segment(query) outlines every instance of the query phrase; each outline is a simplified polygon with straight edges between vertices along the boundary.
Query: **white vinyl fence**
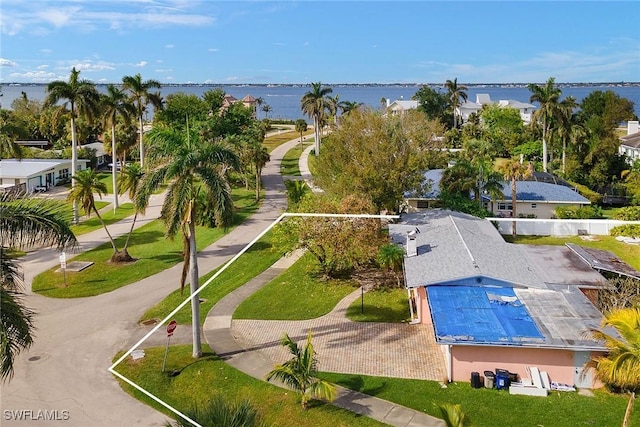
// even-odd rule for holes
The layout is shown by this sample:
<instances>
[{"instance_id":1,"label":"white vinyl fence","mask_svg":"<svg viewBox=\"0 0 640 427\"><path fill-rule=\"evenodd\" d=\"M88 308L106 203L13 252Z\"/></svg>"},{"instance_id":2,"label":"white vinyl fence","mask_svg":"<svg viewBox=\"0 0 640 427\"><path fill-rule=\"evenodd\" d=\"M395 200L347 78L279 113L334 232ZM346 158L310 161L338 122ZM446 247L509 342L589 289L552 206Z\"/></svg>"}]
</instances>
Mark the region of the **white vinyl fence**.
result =
<instances>
[{"instance_id":1,"label":"white vinyl fence","mask_svg":"<svg viewBox=\"0 0 640 427\"><path fill-rule=\"evenodd\" d=\"M612 228L618 226L628 224L640 224L640 221L629 221L598 219L542 219L520 218L486 218L487 220L498 224L499 233L507 235L512 234L512 223L516 221L516 230L518 235L560 236L583 235L609 235Z\"/></svg>"}]
</instances>

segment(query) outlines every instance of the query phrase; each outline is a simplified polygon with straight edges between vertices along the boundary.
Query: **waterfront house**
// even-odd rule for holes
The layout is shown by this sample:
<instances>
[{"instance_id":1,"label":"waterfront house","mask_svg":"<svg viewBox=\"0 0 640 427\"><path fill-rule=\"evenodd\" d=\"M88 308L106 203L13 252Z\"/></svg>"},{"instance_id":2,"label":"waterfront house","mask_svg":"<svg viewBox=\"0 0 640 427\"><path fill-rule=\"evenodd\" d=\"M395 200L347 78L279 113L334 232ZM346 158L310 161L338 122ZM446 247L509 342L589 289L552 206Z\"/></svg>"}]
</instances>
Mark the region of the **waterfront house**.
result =
<instances>
[{"instance_id":1,"label":"waterfront house","mask_svg":"<svg viewBox=\"0 0 640 427\"><path fill-rule=\"evenodd\" d=\"M0 190L5 191L10 191L14 190L27 192L44 191L59 184L68 182L71 178L71 159L2 159L0 162ZM87 168L88 159L78 159L77 164L78 170L83 170Z\"/></svg>"},{"instance_id":2,"label":"waterfront house","mask_svg":"<svg viewBox=\"0 0 640 427\"><path fill-rule=\"evenodd\" d=\"M640 136L639 121L629 121L627 125L627 135L620 138L619 154L626 155L632 165L640 156Z\"/></svg>"},{"instance_id":3,"label":"waterfront house","mask_svg":"<svg viewBox=\"0 0 640 427\"><path fill-rule=\"evenodd\" d=\"M492 101L489 94L477 94L475 102L468 100L456 108L456 114L462 118L462 122L465 123L468 121L471 114L477 114L486 105L497 105L503 108L513 108L519 111L519 112L524 124L530 124L535 107L534 105L527 103L514 100L500 100L496 102Z\"/></svg>"}]
</instances>

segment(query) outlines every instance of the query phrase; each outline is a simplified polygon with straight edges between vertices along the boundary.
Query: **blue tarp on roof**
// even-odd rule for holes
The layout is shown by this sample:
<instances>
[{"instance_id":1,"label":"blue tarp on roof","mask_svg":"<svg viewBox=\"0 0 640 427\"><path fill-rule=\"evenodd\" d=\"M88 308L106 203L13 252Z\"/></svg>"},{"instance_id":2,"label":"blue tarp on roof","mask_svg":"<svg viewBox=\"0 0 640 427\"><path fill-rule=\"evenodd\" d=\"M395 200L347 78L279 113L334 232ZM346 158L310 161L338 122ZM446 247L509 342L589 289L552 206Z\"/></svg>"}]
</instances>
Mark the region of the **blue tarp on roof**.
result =
<instances>
[{"instance_id":1,"label":"blue tarp on roof","mask_svg":"<svg viewBox=\"0 0 640 427\"><path fill-rule=\"evenodd\" d=\"M543 342L544 338L526 308L515 294L513 288L499 287L469 286L436 286L427 286L427 294L436 334L436 340L440 342L459 342L483 344L496 344L519 345L526 343Z\"/></svg>"}]
</instances>

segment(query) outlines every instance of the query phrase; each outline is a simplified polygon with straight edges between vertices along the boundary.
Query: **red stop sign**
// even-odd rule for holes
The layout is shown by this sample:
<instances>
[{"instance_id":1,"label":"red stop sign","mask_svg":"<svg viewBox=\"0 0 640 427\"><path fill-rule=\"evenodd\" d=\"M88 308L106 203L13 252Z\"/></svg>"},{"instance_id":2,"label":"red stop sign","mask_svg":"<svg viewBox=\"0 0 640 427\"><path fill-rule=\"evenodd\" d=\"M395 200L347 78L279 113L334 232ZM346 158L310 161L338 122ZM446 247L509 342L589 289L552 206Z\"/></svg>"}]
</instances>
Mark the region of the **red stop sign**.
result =
<instances>
[{"instance_id":1,"label":"red stop sign","mask_svg":"<svg viewBox=\"0 0 640 427\"><path fill-rule=\"evenodd\" d=\"M177 326L177 322L174 320L172 320L167 326L167 334L169 337L172 336Z\"/></svg>"}]
</instances>

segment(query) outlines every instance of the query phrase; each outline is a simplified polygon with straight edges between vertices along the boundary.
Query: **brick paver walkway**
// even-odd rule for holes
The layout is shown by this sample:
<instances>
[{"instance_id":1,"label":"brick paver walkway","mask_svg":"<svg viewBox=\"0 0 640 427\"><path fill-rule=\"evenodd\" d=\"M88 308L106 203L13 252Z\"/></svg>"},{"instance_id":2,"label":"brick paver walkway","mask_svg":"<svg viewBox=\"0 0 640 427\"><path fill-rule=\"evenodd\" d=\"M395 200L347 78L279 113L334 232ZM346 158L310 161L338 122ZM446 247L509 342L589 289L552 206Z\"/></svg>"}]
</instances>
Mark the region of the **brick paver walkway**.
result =
<instances>
[{"instance_id":1,"label":"brick paver walkway","mask_svg":"<svg viewBox=\"0 0 640 427\"><path fill-rule=\"evenodd\" d=\"M281 346L280 340L285 331L295 341L300 342L305 340L310 329L312 331L313 343L319 358L319 367L320 371L378 376L442 381L446 378L445 361L443 355L435 341L433 330L422 324L413 325L390 323L373 323L353 322L345 317L346 309L352 302L360 297L360 289L344 298L331 313L315 319L296 321L232 320L232 330L233 336L241 341L246 350L260 349L263 354L275 363L282 363L290 358L287 349Z\"/></svg>"}]
</instances>

